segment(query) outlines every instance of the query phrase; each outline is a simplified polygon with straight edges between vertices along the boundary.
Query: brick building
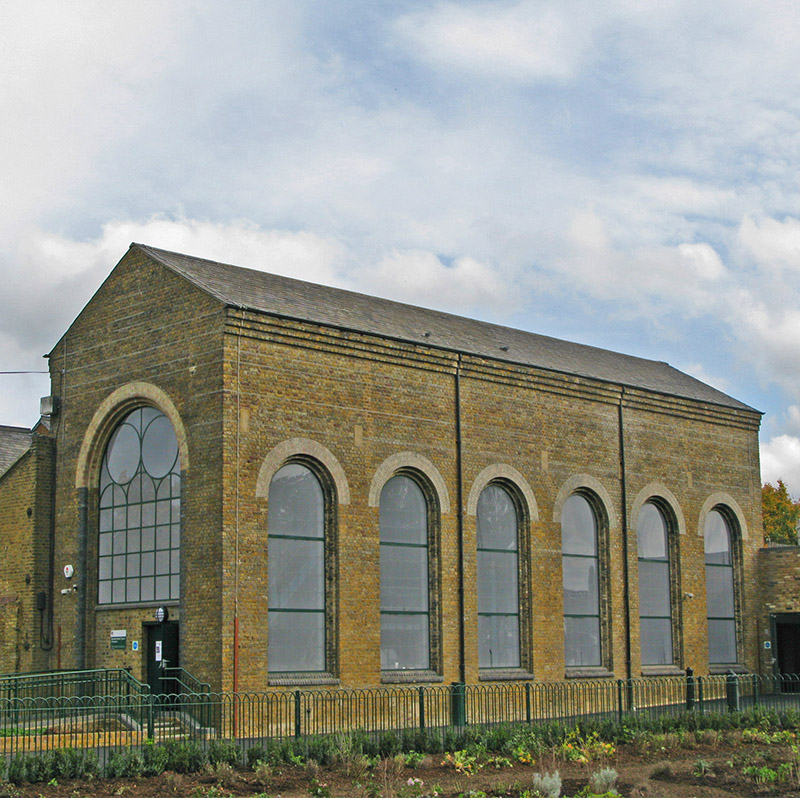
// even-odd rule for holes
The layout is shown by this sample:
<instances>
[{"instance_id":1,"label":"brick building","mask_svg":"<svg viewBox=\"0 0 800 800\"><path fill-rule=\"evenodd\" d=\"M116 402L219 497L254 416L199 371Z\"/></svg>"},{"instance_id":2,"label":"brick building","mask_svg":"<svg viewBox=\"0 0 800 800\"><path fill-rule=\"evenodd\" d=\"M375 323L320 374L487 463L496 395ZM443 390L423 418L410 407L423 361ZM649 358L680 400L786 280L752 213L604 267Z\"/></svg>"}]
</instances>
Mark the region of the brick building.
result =
<instances>
[{"instance_id":1,"label":"brick building","mask_svg":"<svg viewBox=\"0 0 800 800\"><path fill-rule=\"evenodd\" d=\"M759 412L667 365L402 304L134 244L49 354L52 411L45 435L17 431L18 455L0 470L0 534L7 553L0 576L0 625L6 670L126 665L146 681L158 656L225 690L307 685L356 687L404 683L616 677L759 669L763 641L756 551L762 545L758 443ZM167 609L169 622L155 623L155 609ZM15 436L0 428L0 449Z\"/></svg>"}]
</instances>

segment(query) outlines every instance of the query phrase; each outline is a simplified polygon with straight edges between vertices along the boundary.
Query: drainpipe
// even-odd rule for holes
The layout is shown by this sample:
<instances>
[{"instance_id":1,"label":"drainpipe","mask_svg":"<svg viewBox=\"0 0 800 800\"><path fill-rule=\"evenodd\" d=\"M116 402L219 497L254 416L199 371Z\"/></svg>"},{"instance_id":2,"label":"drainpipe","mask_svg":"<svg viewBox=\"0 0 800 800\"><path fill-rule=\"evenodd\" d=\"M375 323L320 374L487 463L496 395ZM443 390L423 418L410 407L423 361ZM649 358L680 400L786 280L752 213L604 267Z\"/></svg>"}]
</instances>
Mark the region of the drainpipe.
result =
<instances>
[{"instance_id":1,"label":"drainpipe","mask_svg":"<svg viewBox=\"0 0 800 800\"><path fill-rule=\"evenodd\" d=\"M86 609L87 569L88 563L87 554L88 532L88 487L79 487L78 492L78 563L77 586L77 614L75 644L75 651L76 669L86 669Z\"/></svg>"},{"instance_id":2,"label":"drainpipe","mask_svg":"<svg viewBox=\"0 0 800 800\"><path fill-rule=\"evenodd\" d=\"M50 482L48 518L48 555L47 610L43 617L40 629L40 647L45 652L53 650L54 641L54 601L55 540L56 524L55 516L56 502L56 457L57 453L55 437L51 440L47 440L47 451L50 462L48 471ZM37 447L41 446L41 442Z\"/></svg>"},{"instance_id":3,"label":"drainpipe","mask_svg":"<svg viewBox=\"0 0 800 800\"><path fill-rule=\"evenodd\" d=\"M619 451L621 510L621 524L623 563L624 602L626 678L630 680L632 676L631 635L630 592L627 501L624 431L624 408L625 390L624 385L621 389L618 408Z\"/></svg>"},{"instance_id":4,"label":"drainpipe","mask_svg":"<svg viewBox=\"0 0 800 800\"><path fill-rule=\"evenodd\" d=\"M464 547L463 477L463 458L461 424L461 394L460 390L461 362L460 352L457 356L455 379L455 418L456 449L457 457L456 461L457 477L456 493L457 513L458 567L459 633L459 679L462 684L466 683L465 626Z\"/></svg>"}]
</instances>

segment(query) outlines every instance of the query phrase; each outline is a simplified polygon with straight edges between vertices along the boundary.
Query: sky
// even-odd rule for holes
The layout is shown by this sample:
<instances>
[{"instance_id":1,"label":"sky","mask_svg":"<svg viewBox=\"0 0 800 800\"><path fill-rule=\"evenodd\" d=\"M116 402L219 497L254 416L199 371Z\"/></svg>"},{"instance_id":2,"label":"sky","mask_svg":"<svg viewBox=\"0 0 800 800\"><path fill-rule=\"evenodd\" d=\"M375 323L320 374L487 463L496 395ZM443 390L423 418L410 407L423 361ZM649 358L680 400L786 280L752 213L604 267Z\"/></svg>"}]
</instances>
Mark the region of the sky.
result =
<instances>
[{"instance_id":1,"label":"sky","mask_svg":"<svg viewBox=\"0 0 800 800\"><path fill-rule=\"evenodd\" d=\"M670 363L763 412L761 454L763 481L783 479L796 499L800 494L800 10L795 2L644 0L463 0L459 2L263 0L141 2L3 0L0 24L0 373L45 370L47 354L133 241L438 309ZM38 419L38 398L49 393L45 374L0 375L0 424L30 426Z\"/></svg>"}]
</instances>

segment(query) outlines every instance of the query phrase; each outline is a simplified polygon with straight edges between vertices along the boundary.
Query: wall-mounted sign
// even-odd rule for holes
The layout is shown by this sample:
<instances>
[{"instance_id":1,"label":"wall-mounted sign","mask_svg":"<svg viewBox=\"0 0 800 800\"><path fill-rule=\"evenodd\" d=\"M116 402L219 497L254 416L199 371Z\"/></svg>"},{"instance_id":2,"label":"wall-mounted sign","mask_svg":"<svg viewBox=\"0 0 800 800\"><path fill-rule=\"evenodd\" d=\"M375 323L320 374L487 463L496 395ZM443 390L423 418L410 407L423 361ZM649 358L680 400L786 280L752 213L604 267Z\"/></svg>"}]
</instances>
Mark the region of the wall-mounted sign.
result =
<instances>
[{"instance_id":1,"label":"wall-mounted sign","mask_svg":"<svg viewBox=\"0 0 800 800\"><path fill-rule=\"evenodd\" d=\"M155 640L155 661L159 664L162 660L162 640Z\"/></svg>"},{"instance_id":2,"label":"wall-mounted sign","mask_svg":"<svg viewBox=\"0 0 800 800\"><path fill-rule=\"evenodd\" d=\"M124 630L113 630L110 632L111 646L111 650L125 650L127 643L127 631L123 629Z\"/></svg>"},{"instance_id":3,"label":"wall-mounted sign","mask_svg":"<svg viewBox=\"0 0 800 800\"><path fill-rule=\"evenodd\" d=\"M137 651L139 650L139 642L135 640L133 640L131 645L132 651L136 652Z\"/></svg>"},{"instance_id":4,"label":"wall-mounted sign","mask_svg":"<svg viewBox=\"0 0 800 800\"><path fill-rule=\"evenodd\" d=\"M765 650L770 650L772 647L772 642L768 640L766 642L765 640L763 646Z\"/></svg>"}]
</instances>

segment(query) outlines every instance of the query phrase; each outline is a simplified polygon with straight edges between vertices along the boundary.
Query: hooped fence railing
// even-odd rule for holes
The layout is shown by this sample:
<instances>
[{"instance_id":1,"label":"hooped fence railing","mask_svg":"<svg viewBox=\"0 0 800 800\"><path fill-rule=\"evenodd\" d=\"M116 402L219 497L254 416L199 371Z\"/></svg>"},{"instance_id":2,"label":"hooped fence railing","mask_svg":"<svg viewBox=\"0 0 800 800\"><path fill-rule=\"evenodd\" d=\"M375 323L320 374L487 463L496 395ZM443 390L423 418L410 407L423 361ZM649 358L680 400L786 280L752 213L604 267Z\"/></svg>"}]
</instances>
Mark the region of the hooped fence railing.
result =
<instances>
[{"instance_id":1,"label":"hooped fence railing","mask_svg":"<svg viewBox=\"0 0 800 800\"><path fill-rule=\"evenodd\" d=\"M183 691L167 695L150 695L146 686L129 682L122 676L84 676L50 673L51 684L38 674L23 693L14 693L13 679L0 678L0 755L7 757L24 752L40 752L58 748L97 749L103 761L114 748L178 739L199 741L207 748L213 740L235 740L245 747L276 740L358 731L374 736L424 731L434 736L449 729L509 723L527 725L551 722L572 725L582 719L654 718L662 715L729 713L753 708L800 710L800 676L719 675L694 676L689 669L688 675L624 680L587 680L471 685L459 684L352 690L337 689L215 694L200 684L201 691ZM71 687L114 687L114 692L69 693ZM34 687L43 690L50 686L53 694L35 693ZM32 676L18 676L21 688Z\"/></svg>"}]
</instances>

